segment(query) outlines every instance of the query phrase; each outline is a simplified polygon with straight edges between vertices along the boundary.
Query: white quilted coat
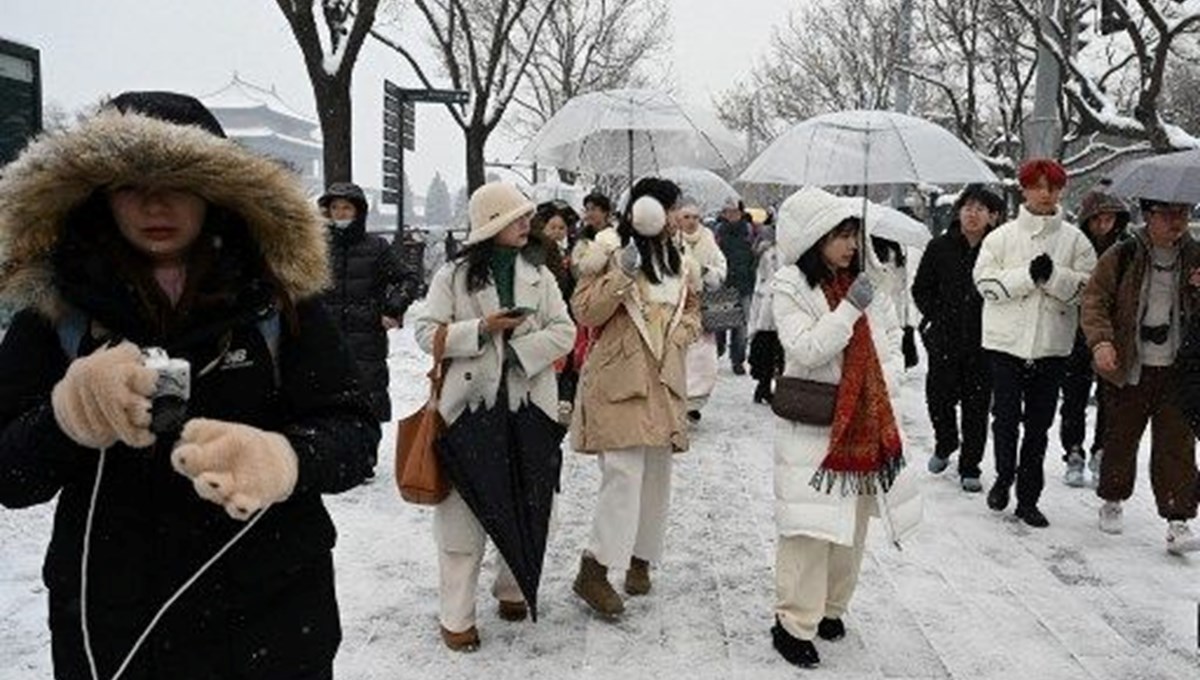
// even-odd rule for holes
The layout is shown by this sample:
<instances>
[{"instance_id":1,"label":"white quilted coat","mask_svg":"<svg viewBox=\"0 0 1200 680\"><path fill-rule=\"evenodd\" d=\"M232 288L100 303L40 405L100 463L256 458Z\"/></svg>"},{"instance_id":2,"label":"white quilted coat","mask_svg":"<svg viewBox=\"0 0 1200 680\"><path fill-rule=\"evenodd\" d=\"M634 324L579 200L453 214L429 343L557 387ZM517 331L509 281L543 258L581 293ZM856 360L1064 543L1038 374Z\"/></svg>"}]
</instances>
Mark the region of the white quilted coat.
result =
<instances>
[{"instance_id":1,"label":"white quilted coat","mask_svg":"<svg viewBox=\"0 0 1200 680\"><path fill-rule=\"evenodd\" d=\"M821 288L809 286L794 260L846 217L856 216L862 202L835 197L816 189L803 189L780 207L779 250L787 259L773 279L773 308L779 339L785 351L784 375L837 384L841 379L843 353L860 313L848 300L831 309ZM775 519L779 535L805 535L844 545L852 545L858 507L857 497L815 490L809 483L826 455L831 428L794 423L776 417L774 452ZM885 296L876 296L865 312L888 389L894 414L900 427L899 380L903 371L902 334L891 301ZM888 493L878 498L874 515L881 516L890 539L897 543L918 527L922 514L922 503L917 486L916 473L910 464L905 467Z\"/></svg>"}]
</instances>

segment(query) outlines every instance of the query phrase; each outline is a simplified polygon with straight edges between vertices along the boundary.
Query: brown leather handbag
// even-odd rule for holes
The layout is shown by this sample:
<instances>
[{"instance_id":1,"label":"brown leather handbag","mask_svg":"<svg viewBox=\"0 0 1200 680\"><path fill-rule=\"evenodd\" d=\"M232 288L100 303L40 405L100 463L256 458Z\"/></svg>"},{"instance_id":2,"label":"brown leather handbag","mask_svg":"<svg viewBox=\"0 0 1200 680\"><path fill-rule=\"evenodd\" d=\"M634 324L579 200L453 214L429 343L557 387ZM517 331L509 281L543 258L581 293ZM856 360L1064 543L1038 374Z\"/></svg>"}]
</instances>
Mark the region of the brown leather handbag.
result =
<instances>
[{"instance_id":1,"label":"brown leather handbag","mask_svg":"<svg viewBox=\"0 0 1200 680\"><path fill-rule=\"evenodd\" d=\"M434 444L446 426L437 408L444 379L444 356L448 327L441 324L435 332L433 342L433 365L427 375L430 381L431 390L429 399L421 408L399 421L397 430L395 460L395 480L401 496L407 502L422 505L436 505L446 498L450 490L450 483L439 463Z\"/></svg>"},{"instance_id":2,"label":"brown leather handbag","mask_svg":"<svg viewBox=\"0 0 1200 680\"><path fill-rule=\"evenodd\" d=\"M776 415L789 421L811 425L828 426L833 422L838 385L787 376L779 376L776 381L775 389L771 399L772 410Z\"/></svg>"}]
</instances>

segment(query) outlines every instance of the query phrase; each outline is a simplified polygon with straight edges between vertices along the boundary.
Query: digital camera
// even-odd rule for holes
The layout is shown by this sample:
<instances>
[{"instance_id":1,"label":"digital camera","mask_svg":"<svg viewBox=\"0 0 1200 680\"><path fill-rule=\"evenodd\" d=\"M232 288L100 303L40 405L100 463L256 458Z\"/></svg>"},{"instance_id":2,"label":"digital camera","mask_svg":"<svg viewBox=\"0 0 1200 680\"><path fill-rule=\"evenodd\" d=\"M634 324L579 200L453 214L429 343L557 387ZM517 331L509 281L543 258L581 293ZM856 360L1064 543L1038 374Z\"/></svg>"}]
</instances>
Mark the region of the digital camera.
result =
<instances>
[{"instance_id":1,"label":"digital camera","mask_svg":"<svg viewBox=\"0 0 1200 680\"><path fill-rule=\"evenodd\" d=\"M187 403L190 397L190 363L183 359L170 357L164 349L152 347L142 349L143 365L157 371L157 381L152 398L151 420L150 431L157 433L167 433L181 430L187 416Z\"/></svg>"}]
</instances>

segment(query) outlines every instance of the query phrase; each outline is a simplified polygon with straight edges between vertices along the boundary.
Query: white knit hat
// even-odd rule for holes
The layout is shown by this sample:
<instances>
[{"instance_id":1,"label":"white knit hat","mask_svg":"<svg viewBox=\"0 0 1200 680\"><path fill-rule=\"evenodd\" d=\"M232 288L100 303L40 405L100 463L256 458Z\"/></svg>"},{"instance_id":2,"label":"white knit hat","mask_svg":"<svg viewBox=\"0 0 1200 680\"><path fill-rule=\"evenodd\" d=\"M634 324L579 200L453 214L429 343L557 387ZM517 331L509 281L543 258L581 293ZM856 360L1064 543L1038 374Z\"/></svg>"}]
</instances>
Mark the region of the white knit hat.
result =
<instances>
[{"instance_id":1,"label":"white knit hat","mask_svg":"<svg viewBox=\"0 0 1200 680\"><path fill-rule=\"evenodd\" d=\"M469 245L491 239L518 218L533 213L537 207L512 183L498 181L485 184L474 191L470 197L468 209L470 224L470 229L464 245Z\"/></svg>"}]
</instances>

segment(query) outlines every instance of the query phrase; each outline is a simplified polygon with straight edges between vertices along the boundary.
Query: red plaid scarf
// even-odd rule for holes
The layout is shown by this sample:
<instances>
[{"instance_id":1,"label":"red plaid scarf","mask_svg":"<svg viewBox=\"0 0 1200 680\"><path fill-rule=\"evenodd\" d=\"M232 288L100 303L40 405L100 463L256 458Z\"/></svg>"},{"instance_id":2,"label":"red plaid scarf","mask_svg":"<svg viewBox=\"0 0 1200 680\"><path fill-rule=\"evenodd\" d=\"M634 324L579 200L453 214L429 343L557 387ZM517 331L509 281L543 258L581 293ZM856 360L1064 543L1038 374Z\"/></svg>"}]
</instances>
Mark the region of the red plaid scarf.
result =
<instances>
[{"instance_id":1,"label":"red plaid scarf","mask_svg":"<svg viewBox=\"0 0 1200 680\"><path fill-rule=\"evenodd\" d=\"M841 375L827 454L810 483L815 489L830 493L835 485L840 485L842 495L876 494L877 485L886 493L905 464L902 452L902 443L866 315L862 314L855 322L851 338L844 352ZM840 272L831 283L821 284L830 308L834 308L843 300L854 278L847 272Z\"/></svg>"}]
</instances>

